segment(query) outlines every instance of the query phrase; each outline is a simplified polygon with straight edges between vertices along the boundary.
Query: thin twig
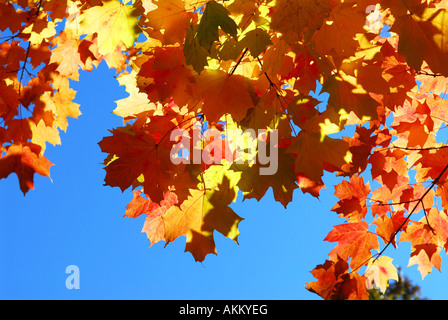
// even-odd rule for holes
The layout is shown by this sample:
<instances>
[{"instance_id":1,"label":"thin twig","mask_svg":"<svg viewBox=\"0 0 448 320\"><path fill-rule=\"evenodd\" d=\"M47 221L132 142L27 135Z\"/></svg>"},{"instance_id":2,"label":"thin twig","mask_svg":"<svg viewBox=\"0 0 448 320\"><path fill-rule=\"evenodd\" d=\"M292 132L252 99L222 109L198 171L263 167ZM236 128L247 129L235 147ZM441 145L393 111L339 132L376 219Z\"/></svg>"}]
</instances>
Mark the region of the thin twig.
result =
<instances>
[{"instance_id":1,"label":"thin twig","mask_svg":"<svg viewBox=\"0 0 448 320\"><path fill-rule=\"evenodd\" d=\"M428 73L427 71L421 70L416 73L419 75L430 76L435 78L436 77L441 77L444 75L437 73L439 74Z\"/></svg>"},{"instance_id":2,"label":"thin twig","mask_svg":"<svg viewBox=\"0 0 448 320\"><path fill-rule=\"evenodd\" d=\"M229 75L229 76L233 75L236 69L239 65L246 54L248 50L247 46L244 50L236 64L232 69Z\"/></svg>"},{"instance_id":3,"label":"thin twig","mask_svg":"<svg viewBox=\"0 0 448 320\"><path fill-rule=\"evenodd\" d=\"M404 147L396 146L392 144L391 147L393 149L397 149L409 151L425 151L438 150L446 148L448 148L448 145L444 145L439 147L434 147L420 148L416 148Z\"/></svg>"}]
</instances>

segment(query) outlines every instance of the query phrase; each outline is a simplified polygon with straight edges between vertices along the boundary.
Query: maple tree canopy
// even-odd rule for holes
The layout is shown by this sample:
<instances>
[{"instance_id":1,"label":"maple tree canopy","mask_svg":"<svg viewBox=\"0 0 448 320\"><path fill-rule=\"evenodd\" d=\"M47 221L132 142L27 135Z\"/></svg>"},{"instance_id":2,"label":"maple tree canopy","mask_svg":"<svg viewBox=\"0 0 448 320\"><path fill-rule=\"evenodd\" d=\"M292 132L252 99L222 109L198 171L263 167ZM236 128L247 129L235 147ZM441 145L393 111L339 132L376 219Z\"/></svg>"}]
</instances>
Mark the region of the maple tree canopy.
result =
<instances>
[{"instance_id":1,"label":"maple tree canopy","mask_svg":"<svg viewBox=\"0 0 448 320\"><path fill-rule=\"evenodd\" d=\"M441 252L448 250L448 148L438 132L448 124L448 100L444 99L448 83L448 0L240 0L218 1L177 0L0 0L0 179L16 174L23 194L34 188L34 174L49 177L52 164L44 155L47 144L61 144L60 131L67 131L68 119L80 116L80 106L73 102L76 93L70 86L71 81L77 81L81 70L91 71L102 61L117 72L117 80L129 95L116 103L115 114L123 119L123 127L114 128L98 145L105 155L105 185L133 191L133 198L125 210L125 217L147 216L143 228L152 245L161 240L167 244L182 236L186 237L186 249L199 262L209 254L217 254L214 239L215 230L234 241L238 240L240 216L229 207L239 194L259 200L271 189L276 200L286 207L293 199L295 188L318 198L324 187L324 174L333 174L344 179L334 187L338 200L332 209L341 219L324 240L335 244L327 259L311 271L316 280L305 287L325 299L368 299L368 288L376 287L384 291L390 279L398 279L392 259L384 255L404 241L411 242L410 265L416 264L423 278L435 268L441 270ZM261 174L270 164L261 160L261 144L278 164L270 174ZM330 96L324 105L312 95L319 88ZM249 150L255 150L255 161L249 161Z\"/></svg>"}]
</instances>

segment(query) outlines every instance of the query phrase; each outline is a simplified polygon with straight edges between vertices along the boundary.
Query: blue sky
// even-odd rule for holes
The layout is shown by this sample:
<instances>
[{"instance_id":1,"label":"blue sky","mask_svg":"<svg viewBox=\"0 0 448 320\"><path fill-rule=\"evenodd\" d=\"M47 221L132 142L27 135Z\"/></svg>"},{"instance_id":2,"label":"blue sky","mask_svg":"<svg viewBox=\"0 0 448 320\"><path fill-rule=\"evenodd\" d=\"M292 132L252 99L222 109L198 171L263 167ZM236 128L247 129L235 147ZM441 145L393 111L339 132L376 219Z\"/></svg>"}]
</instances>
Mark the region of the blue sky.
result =
<instances>
[{"instance_id":1,"label":"blue sky","mask_svg":"<svg viewBox=\"0 0 448 320\"><path fill-rule=\"evenodd\" d=\"M112 114L116 101L128 95L112 76L116 75L103 64L93 73L82 71L79 82L73 82L72 87L78 92L75 102L81 104L82 117L70 120L67 134L61 133L62 145L47 147L46 156L56 165L51 168L51 179L35 176L35 189L24 197L19 188L17 177L13 174L7 180L0 180L0 299L268 299L320 299L305 289L306 282L315 281L310 272L316 265L324 262L334 244L322 241L334 225L343 223L331 209L335 202L333 185L336 180L331 175L324 179L328 186L319 200L296 190L293 202L285 209L273 199L271 189L262 201L248 200L242 202L240 196L233 206L236 213L245 219L240 225L239 245L217 233L216 238L218 256L210 255L201 263L195 262L190 253L184 253L185 238L181 237L166 247L161 242L149 247L149 242L142 230L144 216L135 219L122 217L132 195L129 189L123 193L117 188L103 186L105 173L101 164L105 156L97 144L112 128L122 125L122 118ZM397 252L391 247L385 254L392 257L396 266L401 266L412 281L422 287L422 295L432 299L445 299L448 280L445 273L433 272L422 281L417 266L407 267L410 247L403 242ZM80 271L80 289L68 290L64 284L68 275L65 271L68 265L77 265ZM447 260L443 256L442 271Z\"/></svg>"}]
</instances>

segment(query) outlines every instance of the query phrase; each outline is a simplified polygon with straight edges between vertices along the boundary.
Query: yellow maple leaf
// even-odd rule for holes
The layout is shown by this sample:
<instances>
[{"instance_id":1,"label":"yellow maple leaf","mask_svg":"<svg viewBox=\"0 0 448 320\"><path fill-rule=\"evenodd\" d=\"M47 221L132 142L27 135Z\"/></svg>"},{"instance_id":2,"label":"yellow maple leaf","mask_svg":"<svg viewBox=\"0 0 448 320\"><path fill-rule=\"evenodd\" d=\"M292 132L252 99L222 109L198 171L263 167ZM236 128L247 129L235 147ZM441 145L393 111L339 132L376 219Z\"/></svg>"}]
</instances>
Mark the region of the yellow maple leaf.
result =
<instances>
[{"instance_id":1,"label":"yellow maple leaf","mask_svg":"<svg viewBox=\"0 0 448 320\"><path fill-rule=\"evenodd\" d=\"M45 120L40 120L37 124L33 121L29 120L30 129L32 133L32 142L42 147L40 155L41 154L43 155L46 148L46 141L54 145L60 145L61 141L58 128L55 125L51 126L47 126L44 121Z\"/></svg>"},{"instance_id":2,"label":"yellow maple leaf","mask_svg":"<svg viewBox=\"0 0 448 320\"><path fill-rule=\"evenodd\" d=\"M225 236L236 241L239 234L238 225L243 219L238 216L228 205L234 198L234 190L229 188L229 179L224 179L223 184L219 187L223 190L230 190L227 192L221 193L214 191L191 190L191 196L179 206L171 206L162 217L165 227L165 239L168 243L173 241L183 234L187 237L186 250L192 253L196 261L204 261L206 254L216 254L216 250L213 233L216 230Z\"/></svg>"},{"instance_id":3,"label":"yellow maple leaf","mask_svg":"<svg viewBox=\"0 0 448 320\"><path fill-rule=\"evenodd\" d=\"M367 284L370 289L376 287L380 289L384 293L388 286L388 282L390 279L398 281L398 276L396 267L392 263L392 258L385 256L380 256L376 261L371 260L368 265L365 275L367 278Z\"/></svg>"},{"instance_id":4,"label":"yellow maple leaf","mask_svg":"<svg viewBox=\"0 0 448 320\"><path fill-rule=\"evenodd\" d=\"M113 112L115 114L119 116L124 118L125 121L136 117L137 114L150 110L154 110L154 114L162 114L162 105L154 103L149 101L147 94L139 91L136 80L135 76L136 72L132 71L131 73L124 73L120 75L117 79L121 85L125 86L126 90L129 94L129 96L125 98L115 101L117 105Z\"/></svg>"},{"instance_id":5,"label":"yellow maple leaf","mask_svg":"<svg viewBox=\"0 0 448 320\"><path fill-rule=\"evenodd\" d=\"M117 0L112 0L108 1L103 1L103 6L97 6L87 9L80 17L81 21L79 27L80 34L90 34L97 33L98 41L98 52L103 55L111 54L122 42L128 49L132 46L140 31L138 27L138 11L131 5L124 4Z\"/></svg>"}]
</instances>

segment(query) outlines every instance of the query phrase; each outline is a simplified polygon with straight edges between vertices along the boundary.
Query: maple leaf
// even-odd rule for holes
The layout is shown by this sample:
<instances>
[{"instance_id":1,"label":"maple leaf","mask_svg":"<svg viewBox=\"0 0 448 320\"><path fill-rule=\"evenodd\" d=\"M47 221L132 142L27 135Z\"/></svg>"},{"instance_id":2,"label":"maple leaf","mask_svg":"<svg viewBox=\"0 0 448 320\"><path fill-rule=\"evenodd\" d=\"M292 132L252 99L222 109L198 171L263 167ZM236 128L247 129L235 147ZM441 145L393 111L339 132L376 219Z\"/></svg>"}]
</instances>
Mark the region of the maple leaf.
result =
<instances>
[{"instance_id":1,"label":"maple leaf","mask_svg":"<svg viewBox=\"0 0 448 320\"><path fill-rule=\"evenodd\" d=\"M272 187L275 200L280 202L285 208L292 200L293 196L293 192L298 186L296 182L296 177L293 169L294 159L290 154L286 153L284 148L278 148L278 162L282 164L275 174L271 175L261 175L260 172L261 165L256 163L252 165L247 165L235 163L230 168L231 170L242 173L238 183L239 190L243 191L244 198L250 199L254 198L259 201L266 193L268 189Z\"/></svg>"},{"instance_id":2,"label":"maple leaf","mask_svg":"<svg viewBox=\"0 0 448 320\"><path fill-rule=\"evenodd\" d=\"M226 137L221 137L222 134L220 130L216 129L208 129L203 136L205 140L204 142L200 142L203 144L202 151L202 159L205 164L204 168L207 169L213 164L218 164L224 162L232 162L234 159L234 153L231 149Z\"/></svg>"},{"instance_id":3,"label":"maple leaf","mask_svg":"<svg viewBox=\"0 0 448 320\"><path fill-rule=\"evenodd\" d=\"M168 190L170 176L169 171L174 165L162 160L164 156L169 159L170 149L159 148L153 136L143 132L135 132L131 127L125 127L112 130L113 136L105 137L99 144L102 151L115 155L119 158L107 164L105 181L107 185L120 187L123 191L132 185L139 176L143 174L145 192L156 202L160 202L163 198L163 193Z\"/></svg>"},{"instance_id":4,"label":"maple leaf","mask_svg":"<svg viewBox=\"0 0 448 320\"><path fill-rule=\"evenodd\" d=\"M421 221L413 221L411 225L406 228L406 229L400 237L400 242L405 241L411 242L411 251L412 249L411 257L409 261L409 266L417 264L423 279L435 266L440 272L441 268L441 258L439 252L441 250L440 246L446 244L446 217L443 219L432 220L437 227L437 234L431 226L427 224L424 217ZM431 218L434 219L435 212L433 207Z\"/></svg>"},{"instance_id":5,"label":"maple leaf","mask_svg":"<svg viewBox=\"0 0 448 320\"><path fill-rule=\"evenodd\" d=\"M348 273L348 265L346 261L338 257L336 261L327 260L323 265L319 265L311 272L318 281L307 283L306 289L319 295L326 300L367 300L369 296L367 292L366 282L366 278L356 273Z\"/></svg>"},{"instance_id":6,"label":"maple leaf","mask_svg":"<svg viewBox=\"0 0 448 320\"><path fill-rule=\"evenodd\" d=\"M348 265L346 261L342 259L338 259L335 261L326 260L323 265L319 265L311 272L318 281L307 284L306 288L310 291L319 294L322 298L327 299L331 298L336 285L337 285L342 274L348 274Z\"/></svg>"},{"instance_id":7,"label":"maple leaf","mask_svg":"<svg viewBox=\"0 0 448 320\"><path fill-rule=\"evenodd\" d=\"M294 88L302 92L308 92L316 90L316 83L315 79L320 75L321 69L318 58L314 52L307 46L305 47L298 47L298 50L295 50L295 56L293 62L292 68L287 72L289 73L281 78L288 79L294 78Z\"/></svg>"},{"instance_id":8,"label":"maple leaf","mask_svg":"<svg viewBox=\"0 0 448 320\"><path fill-rule=\"evenodd\" d=\"M61 20L65 18L67 13L68 1L64 1L50 0L51 1L46 1L43 5L43 9L48 12L52 12L50 14L52 20Z\"/></svg>"},{"instance_id":9,"label":"maple leaf","mask_svg":"<svg viewBox=\"0 0 448 320\"><path fill-rule=\"evenodd\" d=\"M113 112L115 115L122 117L125 121L136 118L138 114L148 111L161 109L161 106L155 104L149 101L146 93L140 91L138 87L134 72L130 74L126 73L122 73L117 79L120 84L121 85L125 86L126 90L129 94L129 96L125 98L115 101L117 105Z\"/></svg>"},{"instance_id":10,"label":"maple leaf","mask_svg":"<svg viewBox=\"0 0 448 320\"><path fill-rule=\"evenodd\" d=\"M409 261L408 267L417 264L423 280L427 274L431 272L433 267L436 267L441 272L441 258L439 252L442 249L433 244L424 244L416 246L414 251L411 253L411 257Z\"/></svg>"},{"instance_id":11,"label":"maple leaf","mask_svg":"<svg viewBox=\"0 0 448 320\"><path fill-rule=\"evenodd\" d=\"M64 131L66 131L68 126L68 117L74 118L78 118L81 113L79 109L80 105L74 102L73 101L76 95L76 91L69 87L69 78L62 77L57 79L57 83L54 83L53 87L56 91L53 96L52 99L47 96L43 95L42 98L45 99L45 103L47 104L47 108L53 112L56 116L55 124Z\"/></svg>"},{"instance_id":12,"label":"maple leaf","mask_svg":"<svg viewBox=\"0 0 448 320\"><path fill-rule=\"evenodd\" d=\"M5 71L10 72L14 70L20 70L20 61L24 60L26 55L26 50L18 44L20 44L19 40L10 42L12 43L4 42L0 46L0 64L5 66ZM16 59L12 60L9 58L13 55ZM6 97L9 95L3 95Z\"/></svg>"},{"instance_id":13,"label":"maple leaf","mask_svg":"<svg viewBox=\"0 0 448 320\"><path fill-rule=\"evenodd\" d=\"M232 202L236 201L238 189L238 183L241 177L241 172L230 170L233 165L229 163L230 164L216 164L212 165L200 174L202 180L196 187L200 190L204 188L215 190L219 190L228 197L228 201ZM227 189L219 188L225 183Z\"/></svg>"},{"instance_id":14,"label":"maple leaf","mask_svg":"<svg viewBox=\"0 0 448 320\"><path fill-rule=\"evenodd\" d=\"M263 56L263 64L262 71L267 73L273 76L277 75L281 69L285 59L292 58L284 55L289 51L290 47L288 43L284 39L274 36L270 38L273 44L273 45L267 47L266 51Z\"/></svg>"},{"instance_id":15,"label":"maple leaf","mask_svg":"<svg viewBox=\"0 0 448 320\"><path fill-rule=\"evenodd\" d=\"M314 0L296 1L280 0L274 8L271 19L271 27L274 29L284 33L301 33L305 28L310 30L312 32L320 28L323 23L325 18L330 14L330 6L327 0Z\"/></svg>"},{"instance_id":16,"label":"maple leaf","mask_svg":"<svg viewBox=\"0 0 448 320\"><path fill-rule=\"evenodd\" d=\"M429 178L430 179L435 179L439 177L439 181L445 181L448 173L444 170L446 166L447 162L448 153L448 149L444 148L445 149L425 150L420 151L421 158L416 161L415 165L420 165L421 167L417 172L416 178L418 182L424 181Z\"/></svg>"},{"instance_id":17,"label":"maple leaf","mask_svg":"<svg viewBox=\"0 0 448 320\"><path fill-rule=\"evenodd\" d=\"M328 54L333 55L338 58L343 58L350 57L356 51L358 44L355 36L359 33L363 33L363 26L365 23L365 8L361 8L353 7L354 2L348 1L349 2L340 3L330 11L330 15L322 25L320 29L313 34L313 39L316 44L316 50L323 55Z\"/></svg>"},{"instance_id":18,"label":"maple leaf","mask_svg":"<svg viewBox=\"0 0 448 320\"><path fill-rule=\"evenodd\" d=\"M7 178L11 173L15 173L19 180L20 188L25 195L30 189L34 189L34 174L36 173L40 175L50 177L50 168L53 164L46 158L40 154L40 147L39 147L30 143L25 145L12 145L8 147L6 155L0 158L0 179Z\"/></svg>"},{"instance_id":19,"label":"maple leaf","mask_svg":"<svg viewBox=\"0 0 448 320\"><path fill-rule=\"evenodd\" d=\"M59 131L56 126L47 126L44 120L41 120L36 124L30 120L30 129L32 133L32 143L33 143L41 147L41 154L45 154L44 153L46 146L47 141L53 145L57 145L62 143L60 138Z\"/></svg>"},{"instance_id":20,"label":"maple leaf","mask_svg":"<svg viewBox=\"0 0 448 320\"><path fill-rule=\"evenodd\" d=\"M434 123L430 116L430 111L429 106L425 103L420 103L414 99L411 101L405 101L402 107L396 109L394 120L390 127L395 130L394 134L408 142L405 147L424 147L429 138L429 132L433 131ZM396 141L395 144L399 145L401 141Z\"/></svg>"},{"instance_id":21,"label":"maple leaf","mask_svg":"<svg viewBox=\"0 0 448 320\"><path fill-rule=\"evenodd\" d=\"M54 49L52 51L50 63L58 63L57 71L63 76L71 77L74 80L79 80L79 75L78 70L83 64L78 49L81 41L72 35L70 29L66 32L62 32L53 40L54 44L58 46Z\"/></svg>"},{"instance_id":22,"label":"maple leaf","mask_svg":"<svg viewBox=\"0 0 448 320\"><path fill-rule=\"evenodd\" d=\"M373 167L371 171L373 179L378 179L379 175L381 177L381 181L383 185L389 188L389 190L394 190L399 183L400 178L407 178L408 172L406 161L402 158L407 154L401 150L397 149L393 151L388 150L384 150L378 151L371 155L369 159L369 163L371 163Z\"/></svg>"},{"instance_id":23,"label":"maple leaf","mask_svg":"<svg viewBox=\"0 0 448 320\"><path fill-rule=\"evenodd\" d=\"M390 242L396 249L396 240L393 236L399 231L405 230L406 226L405 223L407 219L403 216L404 211L398 211L393 213L391 217L384 215L376 219L371 223L377 225L376 232L383 240L386 244Z\"/></svg>"},{"instance_id":24,"label":"maple leaf","mask_svg":"<svg viewBox=\"0 0 448 320\"><path fill-rule=\"evenodd\" d=\"M267 15L272 7L271 7L269 3L262 3L258 4L253 0L246 0L242 1L234 1L229 3L226 7L229 11L234 18L235 16L235 21L242 30L250 29L252 25L263 26L268 26L269 22L267 18Z\"/></svg>"},{"instance_id":25,"label":"maple leaf","mask_svg":"<svg viewBox=\"0 0 448 320\"><path fill-rule=\"evenodd\" d=\"M448 56L448 43L445 36L448 32L447 25L448 19L447 10L444 8L427 8L422 4L408 13L406 4L399 1L399 5L406 9L400 11L396 10L393 13L395 17L395 21L390 31L398 34L400 38L398 45L398 53L402 54L405 58L410 67L417 71L421 70L423 61L425 61L433 72L442 74L448 76L448 70L444 62Z\"/></svg>"},{"instance_id":26,"label":"maple leaf","mask_svg":"<svg viewBox=\"0 0 448 320\"><path fill-rule=\"evenodd\" d=\"M176 42L181 43L184 41L186 29L189 27L190 21L194 16L194 14L187 12L184 3L182 0L162 0L149 2L142 2L145 9L145 14L148 20L148 25L157 31L163 30L163 40L164 44L175 44ZM152 7L155 5L157 6L156 8Z\"/></svg>"},{"instance_id":27,"label":"maple leaf","mask_svg":"<svg viewBox=\"0 0 448 320\"><path fill-rule=\"evenodd\" d=\"M20 97L20 96L15 89L13 85L8 85L2 81L0 84L0 91L1 95L0 102L0 115L4 119L8 120L12 120L18 112L17 107Z\"/></svg>"},{"instance_id":28,"label":"maple leaf","mask_svg":"<svg viewBox=\"0 0 448 320\"><path fill-rule=\"evenodd\" d=\"M342 278L342 282L337 286L337 290L333 299L336 300L368 300L369 298L366 285L366 278L356 273L353 274L344 275L340 278Z\"/></svg>"},{"instance_id":29,"label":"maple leaf","mask_svg":"<svg viewBox=\"0 0 448 320\"><path fill-rule=\"evenodd\" d=\"M146 86L140 85L139 87L141 92L145 92L150 102L159 102L163 104L168 103L172 100L179 106L183 106L189 104L194 104L195 100L195 79L190 69L186 67L186 60L180 47L168 47L166 48L156 48L154 51L154 58L147 61L141 66L138 76L146 78L149 82Z\"/></svg>"},{"instance_id":30,"label":"maple leaf","mask_svg":"<svg viewBox=\"0 0 448 320\"><path fill-rule=\"evenodd\" d=\"M131 217L136 218L143 214L149 214L157 208L159 207L159 205L151 200L152 199L146 199L142 196L143 192L140 190L133 190L133 198L129 203L126 208L125 216L127 217Z\"/></svg>"},{"instance_id":31,"label":"maple leaf","mask_svg":"<svg viewBox=\"0 0 448 320\"><path fill-rule=\"evenodd\" d=\"M0 30L5 30L9 28L12 33L18 32L21 28L21 21L26 19L26 12L22 11L16 10L12 3L8 3L2 2L0 5Z\"/></svg>"},{"instance_id":32,"label":"maple leaf","mask_svg":"<svg viewBox=\"0 0 448 320\"><path fill-rule=\"evenodd\" d=\"M322 90L331 93L328 102L329 106L333 107L338 113L347 114L354 113L361 123L367 120L373 120L378 119L378 113L377 109L379 105L369 94L367 91L358 84L356 78L346 75L340 73L338 76L330 77L324 84Z\"/></svg>"},{"instance_id":33,"label":"maple leaf","mask_svg":"<svg viewBox=\"0 0 448 320\"><path fill-rule=\"evenodd\" d=\"M162 218L165 226L165 238L168 244L184 234L187 238L186 250L192 253L196 261L204 261L206 254L216 254L215 244L213 238L213 231L216 230L233 240L236 241L239 233L238 228L238 224L242 219L228 206L235 196L230 192L220 193L214 190L209 191L197 190L192 190L190 197L180 205L180 208L176 206L171 207ZM229 181L225 178L219 188L223 190L228 190Z\"/></svg>"},{"instance_id":34,"label":"maple leaf","mask_svg":"<svg viewBox=\"0 0 448 320\"><path fill-rule=\"evenodd\" d=\"M448 217L445 210L444 211L440 211L435 208L430 208L428 215L428 221L435 234L438 239L438 245L447 249L448 247Z\"/></svg>"},{"instance_id":35,"label":"maple leaf","mask_svg":"<svg viewBox=\"0 0 448 320\"><path fill-rule=\"evenodd\" d=\"M333 261L338 256L345 260L351 258L350 265L353 269L358 268L367 263L372 256L371 251L373 249L379 249L379 246L377 236L368 230L369 224L363 220L358 222L348 223L335 226L328 234L324 240L331 242L338 242L338 245L328 254Z\"/></svg>"},{"instance_id":36,"label":"maple leaf","mask_svg":"<svg viewBox=\"0 0 448 320\"><path fill-rule=\"evenodd\" d=\"M445 121L443 120L447 118L446 111L447 110L446 106L448 102L447 100L441 98L440 96L433 94L429 93L425 100L425 101L431 111L431 115L432 119L434 122L434 131L438 131L441 125L443 125Z\"/></svg>"},{"instance_id":37,"label":"maple leaf","mask_svg":"<svg viewBox=\"0 0 448 320\"><path fill-rule=\"evenodd\" d=\"M138 20L139 12L135 6L124 4L117 0L108 0L102 2L102 6L95 6L88 9L83 12L80 17L81 20L79 32L82 34L90 34L97 33L98 37L98 50L100 54L105 55L112 53L122 42L129 49L133 44L140 32L138 26Z\"/></svg>"},{"instance_id":38,"label":"maple leaf","mask_svg":"<svg viewBox=\"0 0 448 320\"><path fill-rule=\"evenodd\" d=\"M165 114L154 118L148 124L137 121L124 127L120 127L111 131L113 135L102 139L99 143L101 150L115 157L112 159L106 158L105 165L106 174L105 181L108 186L118 186L123 191L131 186L142 185L146 194L150 197L152 201L159 203L163 198L164 193L170 190L173 185L172 179L177 175L183 175L182 167L177 165L172 160L172 149L175 143L169 139L171 131L177 128L181 129L189 127L194 118L187 118L187 121L175 113L170 111L166 108ZM186 170L185 174L190 174Z\"/></svg>"},{"instance_id":39,"label":"maple leaf","mask_svg":"<svg viewBox=\"0 0 448 320\"><path fill-rule=\"evenodd\" d=\"M144 213L147 215L142 230L146 234L151 246L160 241L165 241L165 225L162 216L165 215L166 211L174 205L176 205L178 202L177 196L172 192L168 192L164 194L164 199L160 203L160 205L153 202L149 199L141 200L141 197L137 197L134 192L135 198L138 203L127 208L127 213L129 209L129 214L138 213Z\"/></svg>"},{"instance_id":40,"label":"maple leaf","mask_svg":"<svg viewBox=\"0 0 448 320\"><path fill-rule=\"evenodd\" d=\"M237 26L235 22L229 17L230 12L220 4L214 1L208 1L206 5L205 9L200 21L199 26L197 30L197 37L200 45L205 49L210 50L213 43L219 39L218 28L235 38L237 37Z\"/></svg>"},{"instance_id":41,"label":"maple leaf","mask_svg":"<svg viewBox=\"0 0 448 320\"><path fill-rule=\"evenodd\" d=\"M44 19L39 19L39 16L36 20L31 23L25 28L24 28L22 32L29 35L29 41L31 45L35 45L39 46L48 39L49 39L56 35L56 26L55 22Z\"/></svg>"},{"instance_id":42,"label":"maple leaf","mask_svg":"<svg viewBox=\"0 0 448 320\"><path fill-rule=\"evenodd\" d=\"M270 35L264 30L260 28L255 28L245 34L244 39L240 40L239 45L243 47L248 47L250 51L252 56L255 58L265 51L268 45L272 44L272 41L270 39Z\"/></svg>"},{"instance_id":43,"label":"maple leaf","mask_svg":"<svg viewBox=\"0 0 448 320\"><path fill-rule=\"evenodd\" d=\"M202 108L207 120L211 122L218 122L222 116L227 113L231 114L234 120L238 122L245 118L248 110L254 106L252 98L249 92L250 86L243 76L237 75L230 75L223 71L217 70L206 70L196 77L199 92L204 102Z\"/></svg>"},{"instance_id":44,"label":"maple leaf","mask_svg":"<svg viewBox=\"0 0 448 320\"><path fill-rule=\"evenodd\" d=\"M339 213L341 217L347 218L349 222L359 221L364 218L368 210L367 205L367 197L370 192L370 188L369 183L365 184L363 178L356 175L352 175L350 182L344 180L339 184L335 186L335 196L341 200L332 208L332 211Z\"/></svg>"},{"instance_id":45,"label":"maple leaf","mask_svg":"<svg viewBox=\"0 0 448 320\"><path fill-rule=\"evenodd\" d=\"M321 181L324 171L332 171L339 170L346 162L347 157L348 145L344 140L334 139L326 136L322 141L320 135L316 133L309 133L305 131L301 131L292 141L291 145L288 147L287 152L296 155L294 169L297 174L302 174L314 181L317 182Z\"/></svg>"},{"instance_id":46,"label":"maple leaf","mask_svg":"<svg viewBox=\"0 0 448 320\"><path fill-rule=\"evenodd\" d=\"M301 191L304 193L308 193L312 195L314 197L319 198L320 192L321 190L325 188L325 185L322 179L318 181L314 181L302 174L296 174L297 182Z\"/></svg>"},{"instance_id":47,"label":"maple leaf","mask_svg":"<svg viewBox=\"0 0 448 320\"><path fill-rule=\"evenodd\" d=\"M423 218L419 222L413 221L411 226L409 226L400 238L400 241L410 241L412 251L408 267L417 264L423 280L432 269L434 267L441 271L441 258L439 253L443 246L446 250L448 237L448 220L445 212L443 211L439 212L436 208L430 208L427 219Z\"/></svg>"},{"instance_id":48,"label":"maple leaf","mask_svg":"<svg viewBox=\"0 0 448 320\"><path fill-rule=\"evenodd\" d=\"M347 164L342 167L342 171L345 171L341 175L359 174L365 171L367 167L368 163L368 158L371 154L373 149L376 145L377 135L372 136L373 130L374 132L374 127L370 129L363 127L358 126L355 131L353 137L343 137L344 140L348 142L349 147L349 151L352 156L351 163Z\"/></svg>"},{"instance_id":49,"label":"maple leaf","mask_svg":"<svg viewBox=\"0 0 448 320\"><path fill-rule=\"evenodd\" d=\"M412 224L408 226L400 236L400 242L405 241L411 242L412 248L414 250L416 246L421 245L432 243L433 244L438 245L438 238L434 236L433 230L431 228L426 222L418 221L412 221Z\"/></svg>"},{"instance_id":50,"label":"maple leaf","mask_svg":"<svg viewBox=\"0 0 448 320\"><path fill-rule=\"evenodd\" d=\"M191 65L196 72L200 74L204 67L208 65L207 57L209 56L207 50L203 48L200 44L198 39L196 35L197 33L197 26L190 25L187 31L184 47L183 51L186 58L186 64Z\"/></svg>"},{"instance_id":51,"label":"maple leaf","mask_svg":"<svg viewBox=\"0 0 448 320\"><path fill-rule=\"evenodd\" d=\"M397 270L392 263L393 258L382 256L377 259L369 262L365 276L367 278L368 288L371 289L375 287L379 288L384 294L388 286L388 281L392 279L392 280L399 281Z\"/></svg>"},{"instance_id":52,"label":"maple leaf","mask_svg":"<svg viewBox=\"0 0 448 320\"><path fill-rule=\"evenodd\" d=\"M431 92L432 93L438 96L442 94L446 90L448 83L447 77L440 76L430 76L433 74L425 62L424 62L420 72L416 75L415 79L420 82L419 92L423 94L427 94L428 96L432 96Z\"/></svg>"},{"instance_id":53,"label":"maple leaf","mask_svg":"<svg viewBox=\"0 0 448 320\"><path fill-rule=\"evenodd\" d=\"M388 83L390 87L389 89L389 93L384 95L383 99L383 104L391 108L394 108L401 105L407 98L407 93L416 86L416 78L409 74L410 67L407 64L403 56L399 54L389 41L386 41L381 48L381 53L384 58L382 62L382 67L384 68L383 77Z\"/></svg>"}]
</instances>

